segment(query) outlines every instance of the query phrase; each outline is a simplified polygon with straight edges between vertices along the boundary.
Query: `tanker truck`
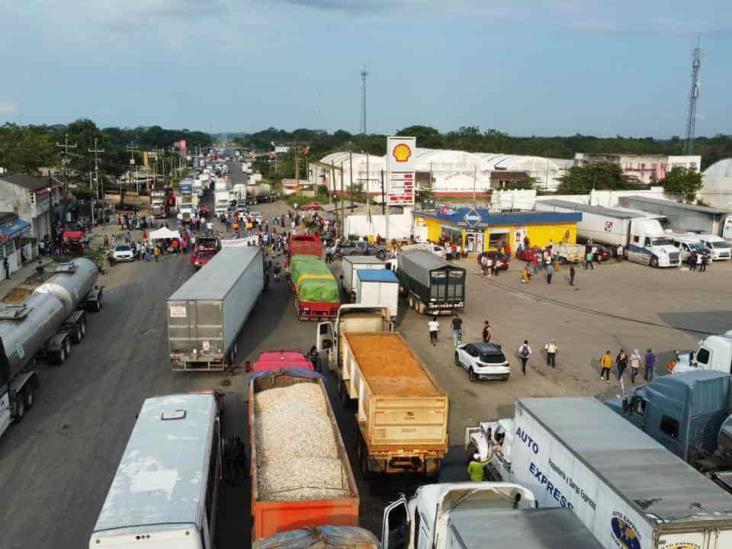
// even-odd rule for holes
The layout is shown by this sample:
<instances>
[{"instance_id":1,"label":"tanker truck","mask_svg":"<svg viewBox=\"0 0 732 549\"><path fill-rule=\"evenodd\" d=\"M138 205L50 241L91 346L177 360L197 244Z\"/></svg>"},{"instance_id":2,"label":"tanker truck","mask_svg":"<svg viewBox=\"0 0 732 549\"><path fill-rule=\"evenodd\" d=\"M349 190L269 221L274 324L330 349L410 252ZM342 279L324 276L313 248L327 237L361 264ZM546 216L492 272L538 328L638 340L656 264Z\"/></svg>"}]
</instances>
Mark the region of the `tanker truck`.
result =
<instances>
[{"instance_id":1,"label":"tanker truck","mask_svg":"<svg viewBox=\"0 0 732 549\"><path fill-rule=\"evenodd\" d=\"M85 258L77 258L70 262L58 265L53 275L37 288L23 304L0 304L0 437L11 423L21 421L26 411L32 407L34 402L33 392L39 385L37 372L26 368L37 358L44 358L56 364L62 364L71 352L71 343L79 343L86 334L87 310L100 311L102 306L102 287L97 286L98 269L93 262Z\"/></svg>"}]
</instances>

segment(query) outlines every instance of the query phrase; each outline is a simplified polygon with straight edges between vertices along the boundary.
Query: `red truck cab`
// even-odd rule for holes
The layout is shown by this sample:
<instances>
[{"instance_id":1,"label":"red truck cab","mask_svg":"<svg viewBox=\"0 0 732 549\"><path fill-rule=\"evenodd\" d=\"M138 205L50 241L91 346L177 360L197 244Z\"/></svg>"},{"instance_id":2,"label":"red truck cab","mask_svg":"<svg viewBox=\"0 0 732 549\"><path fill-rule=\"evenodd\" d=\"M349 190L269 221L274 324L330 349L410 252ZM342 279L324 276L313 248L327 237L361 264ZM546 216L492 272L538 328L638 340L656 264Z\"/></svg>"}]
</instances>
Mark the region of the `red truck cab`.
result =
<instances>
[{"instance_id":1,"label":"red truck cab","mask_svg":"<svg viewBox=\"0 0 732 549\"><path fill-rule=\"evenodd\" d=\"M218 237L196 237L196 242L194 250L191 256L191 264L197 269L205 265L221 248L221 244Z\"/></svg>"},{"instance_id":2,"label":"red truck cab","mask_svg":"<svg viewBox=\"0 0 732 549\"><path fill-rule=\"evenodd\" d=\"M265 371L269 371L293 368L299 368L314 371L311 361L302 353L294 350L278 350L262 353L257 361L253 365L252 371L256 373Z\"/></svg>"},{"instance_id":3,"label":"red truck cab","mask_svg":"<svg viewBox=\"0 0 732 549\"><path fill-rule=\"evenodd\" d=\"M300 233L290 235L287 261L284 267L288 268L290 257L297 255L309 255L322 258L324 249L323 243L320 237L314 234Z\"/></svg>"}]
</instances>

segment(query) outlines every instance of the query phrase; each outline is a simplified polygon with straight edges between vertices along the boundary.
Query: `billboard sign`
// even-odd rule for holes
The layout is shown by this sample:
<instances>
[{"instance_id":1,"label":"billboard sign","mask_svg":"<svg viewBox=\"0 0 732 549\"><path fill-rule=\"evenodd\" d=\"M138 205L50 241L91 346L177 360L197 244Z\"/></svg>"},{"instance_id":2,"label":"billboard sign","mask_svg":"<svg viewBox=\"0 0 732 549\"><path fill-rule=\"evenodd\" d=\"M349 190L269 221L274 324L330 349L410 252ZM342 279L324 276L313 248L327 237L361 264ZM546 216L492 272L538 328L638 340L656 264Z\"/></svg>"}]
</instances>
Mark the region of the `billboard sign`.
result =
<instances>
[{"instance_id":1,"label":"billboard sign","mask_svg":"<svg viewBox=\"0 0 732 549\"><path fill-rule=\"evenodd\" d=\"M387 201L389 205L406 206L413 206L415 201L415 167L416 137L387 137L387 180L388 196Z\"/></svg>"}]
</instances>

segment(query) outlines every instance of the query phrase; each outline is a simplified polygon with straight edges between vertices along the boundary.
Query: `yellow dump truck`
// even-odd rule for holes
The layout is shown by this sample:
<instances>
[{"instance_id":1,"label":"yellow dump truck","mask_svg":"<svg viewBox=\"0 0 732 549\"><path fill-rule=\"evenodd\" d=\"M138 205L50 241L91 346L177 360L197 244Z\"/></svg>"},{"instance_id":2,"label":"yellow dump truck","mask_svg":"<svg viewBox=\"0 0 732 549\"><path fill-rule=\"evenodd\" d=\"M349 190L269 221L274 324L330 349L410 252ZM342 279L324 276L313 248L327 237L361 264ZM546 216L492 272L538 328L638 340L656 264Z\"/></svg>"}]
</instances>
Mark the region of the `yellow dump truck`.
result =
<instances>
[{"instance_id":1,"label":"yellow dump truck","mask_svg":"<svg viewBox=\"0 0 732 549\"><path fill-rule=\"evenodd\" d=\"M343 347L342 364L349 395L354 395L357 402L356 416L358 428L357 454L363 474L417 472L433 477L437 476L441 462L448 449L448 397L399 333L390 332L375 333L344 333L342 343Z\"/></svg>"}]
</instances>

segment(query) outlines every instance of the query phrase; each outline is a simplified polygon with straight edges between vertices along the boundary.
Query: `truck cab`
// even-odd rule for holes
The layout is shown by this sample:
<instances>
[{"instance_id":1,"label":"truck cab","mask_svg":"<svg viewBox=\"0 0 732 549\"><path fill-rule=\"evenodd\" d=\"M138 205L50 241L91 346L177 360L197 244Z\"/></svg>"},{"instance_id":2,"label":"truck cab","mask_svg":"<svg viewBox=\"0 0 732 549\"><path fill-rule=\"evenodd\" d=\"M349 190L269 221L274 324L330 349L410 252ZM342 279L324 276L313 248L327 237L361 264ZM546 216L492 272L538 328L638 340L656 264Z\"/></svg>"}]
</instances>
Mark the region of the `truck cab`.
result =
<instances>
[{"instance_id":1,"label":"truck cab","mask_svg":"<svg viewBox=\"0 0 732 549\"><path fill-rule=\"evenodd\" d=\"M221 244L218 237L209 237L197 236L194 251L191 256L191 263L193 267L197 269L202 267L208 263L221 249Z\"/></svg>"},{"instance_id":2,"label":"truck cab","mask_svg":"<svg viewBox=\"0 0 732 549\"><path fill-rule=\"evenodd\" d=\"M673 371L674 374L683 373L691 370L700 369L714 370L731 374L732 372L732 329L719 336L708 336L705 340L700 340L697 349L688 353L678 353L678 362Z\"/></svg>"},{"instance_id":3,"label":"truck cab","mask_svg":"<svg viewBox=\"0 0 732 549\"><path fill-rule=\"evenodd\" d=\"M389 549L393 547L405 547L409 549L443 549L465 547L459 541L459 532L455 531L455 519L466 512L475 518L476 511L481 516L502 512L535 509L536 501L531 491L516 484L499 482L462 482L424 485L417 489L416 494L408 500L405 496L387 506L384 512L382 527L382 549Z\"/></svg>"},{"instance_id":4,"label":"truck cab","mask_svg":"<svg viewBox=\"0 0 732 549\"><path fill-rule=\"evenodd\" d=\"M293 350L279 350L275 351L269 351L261 354L251 369L255 373L287 369L303 369L313 371L314 369L311 362L301 352Z\"/></svg>"},{"instance_id":5,"label":"truck cab","mask_svg":"<svg viewBox=\"0 0 732 549\"><path fill-rule=\"evenodd\" d=\"M700 458L714 454L718 444L718 436L724 422L732 412L732 405L729 400L730 388L730 375L716 371L699 370L672 376L662 376L643 386L635 388L630 396L604 402L613 410L635 425L673 453L688 462L694 462Z\"/></svg>"},{"instance_id":6,"label":"truck cab","mask_svg":"<svg viewBox=\"0 0 732 549\"><path fill-rule=\"evenodd\" d=\"M630 227L629 241L626 252L629 260L655 267L678 267L680 263L680 256L671 236L664 231L657 219L639 217L631 220Z\"/></svg>"}]
</instances>

